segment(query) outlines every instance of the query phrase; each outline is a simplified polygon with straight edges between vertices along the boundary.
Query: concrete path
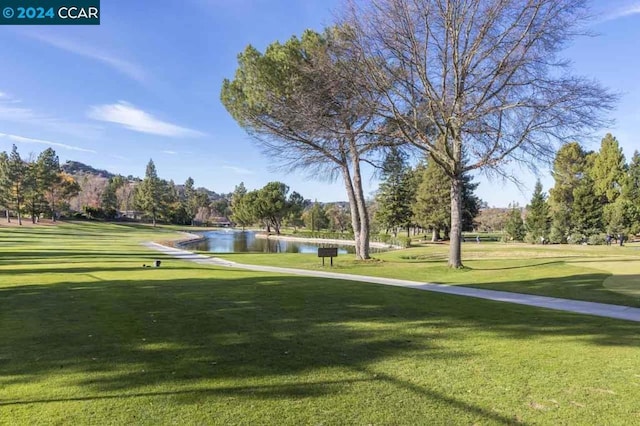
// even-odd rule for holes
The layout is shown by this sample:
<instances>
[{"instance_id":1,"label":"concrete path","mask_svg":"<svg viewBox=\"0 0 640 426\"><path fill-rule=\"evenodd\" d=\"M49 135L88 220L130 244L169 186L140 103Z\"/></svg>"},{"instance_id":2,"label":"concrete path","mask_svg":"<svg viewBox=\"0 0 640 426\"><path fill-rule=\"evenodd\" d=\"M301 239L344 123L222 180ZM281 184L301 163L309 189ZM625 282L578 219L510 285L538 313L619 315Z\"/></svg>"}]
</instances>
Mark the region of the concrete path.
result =
<instances>
[{"instance_id":1,"label":"concrete path","mask_svg":"<svg viewBox=\"0 0 640 426\"><path fill-rule=\"evenodd\" d=\"M427 291L492 300L497 301L545 308L589 315L640 322L640 308L636 308L624 306L556 298L459 286L453 286L396 279L309 270L244 264L198 254L188 251L165 246L148 241L145 246L176 258L201 264L235 268L256 271L277 273L363 282L410 288Z\"/></svg>"}]
</instances>

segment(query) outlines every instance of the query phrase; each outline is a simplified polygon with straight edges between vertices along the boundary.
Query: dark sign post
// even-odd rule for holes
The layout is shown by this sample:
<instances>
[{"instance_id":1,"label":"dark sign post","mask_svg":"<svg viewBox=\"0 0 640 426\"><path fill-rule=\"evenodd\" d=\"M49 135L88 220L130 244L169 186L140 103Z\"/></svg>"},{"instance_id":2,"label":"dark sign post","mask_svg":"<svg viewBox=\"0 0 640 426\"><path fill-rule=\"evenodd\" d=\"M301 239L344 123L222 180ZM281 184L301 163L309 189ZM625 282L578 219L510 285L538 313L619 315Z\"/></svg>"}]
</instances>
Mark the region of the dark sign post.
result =
<instances>
[{"instance_id":1,"label":"dark sign post","mask_svg":"<svg viewBox=\"0 0 640 426\"><path fill-rule=\"evenodd\" d=\"M324 261L325 257L330 257L330 262L331 268L333 265L333 257L337 257L338 253L338 251L337 247L328 247L326 248L318 248L318 257L321 257L323 266L324 268Z\"/></svg>"}]
</instances>

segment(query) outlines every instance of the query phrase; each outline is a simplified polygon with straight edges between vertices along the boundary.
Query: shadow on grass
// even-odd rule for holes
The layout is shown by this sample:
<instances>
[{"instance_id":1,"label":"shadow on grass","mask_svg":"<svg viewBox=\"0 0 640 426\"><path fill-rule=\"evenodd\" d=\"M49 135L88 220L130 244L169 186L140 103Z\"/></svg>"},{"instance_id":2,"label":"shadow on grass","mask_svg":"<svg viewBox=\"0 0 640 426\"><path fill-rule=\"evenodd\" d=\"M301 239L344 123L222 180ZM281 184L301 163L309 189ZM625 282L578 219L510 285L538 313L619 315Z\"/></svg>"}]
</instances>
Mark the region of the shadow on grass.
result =
<instances>
[{"instance_id":1,"label":"shadow on grass","mask_svg":"<svg viewBox=\"0 0 640 426\"><path fill-rule=\"evenodd\" d=\"M90 399L170 394L183 395L188 404L207 394L241 395L262 398L316 397L340 392L352 379L326 381L321 378L289 385L269 385L269 378L307 375L329 369L356 372L356 381L381 381L449 406L501 423L514 423L512 419L391 374L374 374L368 367L373 363L398 356L463 361L474 357L474 353L454 350L445 342L463 339L477 332L489 332L516 341L545 336L577 337L596 345L639 346L640 339L638 324L596 318L406 289L312 278L264 276L234 272L234 279L218 274L213 278L108 281L89 285L68 282L54 285L34 285L5 288L0 293L0 340L3 345L0 367L0 385L25 384L51 377L69 375L70 385L81 387ZM40 398L0 401L0 406L42 402L86 400L81 398ZM220 380L221 386L185 390L180 387L199 380ZM229 386L228 381L263 380L265 384ZM154 386L166 386L176 390L157 393L148 390Z\"/></svg>"}]
</instances>

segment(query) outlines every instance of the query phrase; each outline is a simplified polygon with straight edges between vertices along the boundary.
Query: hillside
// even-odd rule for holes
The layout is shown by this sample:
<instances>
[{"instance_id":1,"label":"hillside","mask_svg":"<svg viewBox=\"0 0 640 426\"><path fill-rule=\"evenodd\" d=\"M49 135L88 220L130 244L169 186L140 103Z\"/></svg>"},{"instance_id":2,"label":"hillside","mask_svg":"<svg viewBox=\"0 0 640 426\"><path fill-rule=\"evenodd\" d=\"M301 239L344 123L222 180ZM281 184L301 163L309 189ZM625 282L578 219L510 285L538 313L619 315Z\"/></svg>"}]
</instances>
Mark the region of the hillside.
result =
<instances>
[{"instance_id":1,"label":"hillside","mask_svg":"<svg viewBox=\"0 0 640 426\"><path fill-rule=\"evenodd\" d=\"M68 161L61 166L62 170L67 173L71 175L75 175L86 174L98 176L108 179L113 177L116 175L114 174L102 169L97 169L93 167L80 162L74 161Z\"/></svg>"}]
</instances>

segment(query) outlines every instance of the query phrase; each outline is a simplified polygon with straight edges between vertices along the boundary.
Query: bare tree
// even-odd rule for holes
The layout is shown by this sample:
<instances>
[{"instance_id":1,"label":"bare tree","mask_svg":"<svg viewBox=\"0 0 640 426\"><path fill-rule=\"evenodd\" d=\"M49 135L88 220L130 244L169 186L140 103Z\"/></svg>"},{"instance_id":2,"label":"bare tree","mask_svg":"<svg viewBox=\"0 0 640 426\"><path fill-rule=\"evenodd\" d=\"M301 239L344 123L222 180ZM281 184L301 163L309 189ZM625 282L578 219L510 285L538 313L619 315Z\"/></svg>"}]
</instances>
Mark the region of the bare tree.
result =
<instances>
[{"instance_id":1,"label":"bare tree","mask_svg":"<svg viewBox=\"0 0 640 426\"><path fill-rule=\"evenodd\" d=\"M356 258L369 259L369 218L363 189L361 164L375 151L377 145L372 143L370 130L374 125L374 105L379 101L353 78L346 78L356 64L342 47L344 34L338 29L329 29L323 35L310 31L305 32L301 39L294 37L284 44L274 43L262 54L250 46L239 57L239 67L233 81L225 80L221 95L223 104L245 130L255 138L271 160L288 170L304 169L317 178L332 180L341 175L344 182L350 204L352 225L356 242Z\"/></svg>"},{"instance_id":2,"label":"bare tree","mask_svg":"<svg viewBox=\"0 0 640 426\"><path fill-rule=\"evenodd\" d=\"M550 158L557 144L600 127L604 123L603 113L611 109L616 97L590 79L572 75L568 62L558 57L568 41L584 32L581 27L587 17L586 0L372 0L368 2L351 1L344 12L342 26L352 31L353 50L358 52L364 74L356 77L359 85L365 80L370 90L384 95L378 106L378 115L393 125L398 134L408 145L424 151L441 166L451 180L451 237L449 267L461 267L461 178L465 172L479 169L489 174L509 175L504 163L514 161L531 165Z\"/></svg>"}]
</instances>

